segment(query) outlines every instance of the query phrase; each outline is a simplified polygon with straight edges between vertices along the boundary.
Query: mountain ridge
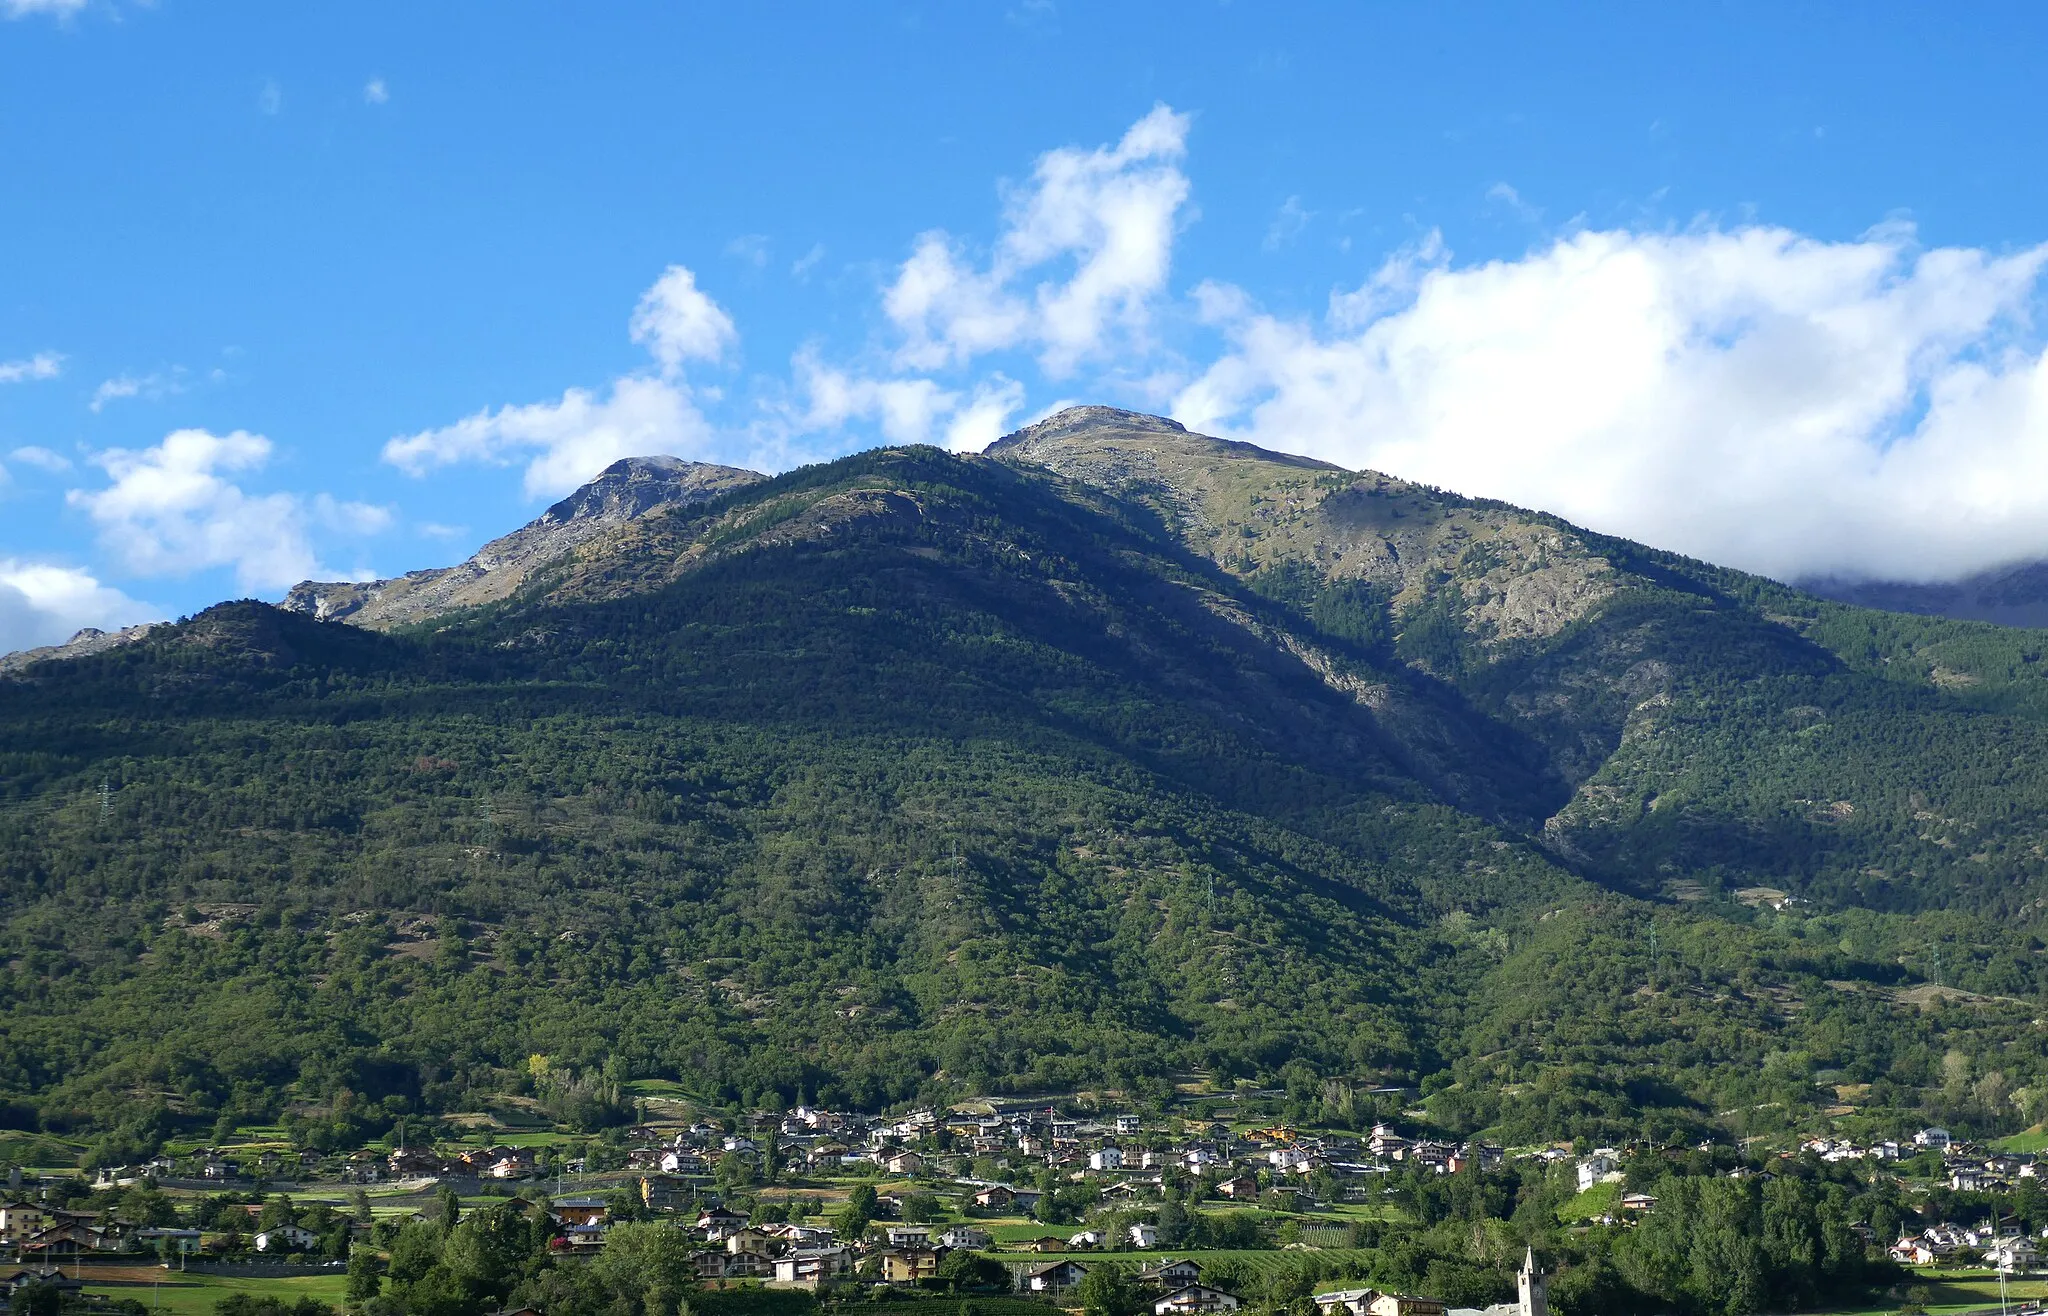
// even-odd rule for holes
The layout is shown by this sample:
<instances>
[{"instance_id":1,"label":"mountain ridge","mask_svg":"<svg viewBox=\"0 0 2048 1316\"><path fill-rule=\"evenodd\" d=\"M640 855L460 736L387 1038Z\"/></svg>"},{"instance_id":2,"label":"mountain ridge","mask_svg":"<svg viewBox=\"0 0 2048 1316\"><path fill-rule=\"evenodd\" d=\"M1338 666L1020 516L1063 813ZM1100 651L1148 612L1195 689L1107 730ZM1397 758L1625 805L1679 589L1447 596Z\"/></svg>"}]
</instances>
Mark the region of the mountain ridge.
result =
<instances>
[{"instance_id":1,"label":"mountain ridge","mask_svg":"<svg viewBox=\"0 0 2048 1316\"><path fill-rule=\"evenodd\" d=\"M687 505L764 478L758 472L658 455L622 458L520 528L488 542L466 561L449 567L424 569L366 583L306 581L292 587L280 606L321 619L347 620L357 625L384 628L431 620L448 612L497 601L517 590L531 573L631 521L667 507Z\"/></svg>"}]
</instances>

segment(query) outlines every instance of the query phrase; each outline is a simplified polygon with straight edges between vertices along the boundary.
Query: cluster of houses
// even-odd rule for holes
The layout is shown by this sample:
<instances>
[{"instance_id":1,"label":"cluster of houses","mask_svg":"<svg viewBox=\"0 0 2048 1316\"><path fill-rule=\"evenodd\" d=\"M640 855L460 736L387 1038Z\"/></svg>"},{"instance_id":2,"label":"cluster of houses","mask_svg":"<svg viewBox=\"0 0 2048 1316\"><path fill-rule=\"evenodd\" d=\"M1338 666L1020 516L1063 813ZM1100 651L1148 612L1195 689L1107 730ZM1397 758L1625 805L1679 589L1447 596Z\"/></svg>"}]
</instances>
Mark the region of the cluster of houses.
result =
<instances>
[{"instance_id":1,"label":"cluster of houses","mask_svg":"<svg viewBox=\"0 0 2048 1316\"><path fill-rule=\"evenodd\" d=\"M1930 1227L1918 1234L1902 1237L1888 1249L1892 1258L1904 1265L1928 1266L1981 1257L1984 1264L2008 1273L2027 1274L2039 1268L2039 1249L2015 1223L2006 1222L1965 1227L1946 1223Z\"/></svg>"},{"instance_id":2,"label":"cluster of houses","mask_svg":"<svg viewBox=\"0 0 2048 1316\"><path fill-rule=\"evenodd\" d=\"M179 1254L199 1251L202 1233L195 1229L132 1227L116 1221L102 1220L98 1213L65 1210L35 1202L12 1200L0 1202L0 1248L35 1266L46 1267L87 1254L126 1251L159 1251L166 1247Z\"/></svg>"}]
</instances>

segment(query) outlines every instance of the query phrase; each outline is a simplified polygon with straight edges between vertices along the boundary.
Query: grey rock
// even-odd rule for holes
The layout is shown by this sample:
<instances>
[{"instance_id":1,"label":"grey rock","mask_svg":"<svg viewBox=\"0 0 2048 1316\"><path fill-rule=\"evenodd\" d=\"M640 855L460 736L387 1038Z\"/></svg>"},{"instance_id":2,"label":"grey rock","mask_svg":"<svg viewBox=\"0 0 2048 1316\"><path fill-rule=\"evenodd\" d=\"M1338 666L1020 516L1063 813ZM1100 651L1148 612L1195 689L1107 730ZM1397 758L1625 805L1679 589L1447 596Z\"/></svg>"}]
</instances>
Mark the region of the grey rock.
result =
<instances>
[{"instance_id":1,"label":"grey rock","mask_svg":"<svg viewBox=\"0 0 2048 1316\"><path fill-rule=\"evenodd\" d=\"M91 627L83 628L63 644L36 648L0 655L0 673L16 672L38 662L76 658L102 652L137 641L164 623L145 623L110 632Z\"/></svg>"},{"instance_id":2,"label":"grey rock","mask_svg":"<svg viewBox=\"0 0 2048 1316\"><path fill-rule=\"evenodd\" d=\"M484 545L474 556L459 565L410 572L397 578L366 582L302 582L291 589L281 605L283 609L375 629L385 629L426 621L446 613L498 601L511 595L540 569L625 524L673 508L702 502L765 478L757 472L663 456L623 458L521 528Z\"/></svg>"}]
</instances>

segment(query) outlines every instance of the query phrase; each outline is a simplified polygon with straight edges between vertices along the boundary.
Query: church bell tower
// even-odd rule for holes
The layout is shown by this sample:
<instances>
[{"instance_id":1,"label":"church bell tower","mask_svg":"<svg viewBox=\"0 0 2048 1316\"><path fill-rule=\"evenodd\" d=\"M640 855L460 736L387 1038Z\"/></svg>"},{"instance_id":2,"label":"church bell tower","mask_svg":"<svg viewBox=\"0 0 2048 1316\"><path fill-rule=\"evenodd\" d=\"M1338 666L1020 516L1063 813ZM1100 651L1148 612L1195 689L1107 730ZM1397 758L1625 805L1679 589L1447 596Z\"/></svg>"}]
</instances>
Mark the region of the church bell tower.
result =
<instances>
[{"instance_id":1,"label":"church bell tower","mask_svg":"<svg viewBox=\"0 0 2048 1316\"><path fill-rule=\"evenodd\" d=\"M1548 1316L1547 1297L1547 1277L1538 1267L1533 1254L1533 1247L1526 1250L1524 1265L1518 1273L1518 1296L1519 1316Z\"/></svg>"}]
</instances>

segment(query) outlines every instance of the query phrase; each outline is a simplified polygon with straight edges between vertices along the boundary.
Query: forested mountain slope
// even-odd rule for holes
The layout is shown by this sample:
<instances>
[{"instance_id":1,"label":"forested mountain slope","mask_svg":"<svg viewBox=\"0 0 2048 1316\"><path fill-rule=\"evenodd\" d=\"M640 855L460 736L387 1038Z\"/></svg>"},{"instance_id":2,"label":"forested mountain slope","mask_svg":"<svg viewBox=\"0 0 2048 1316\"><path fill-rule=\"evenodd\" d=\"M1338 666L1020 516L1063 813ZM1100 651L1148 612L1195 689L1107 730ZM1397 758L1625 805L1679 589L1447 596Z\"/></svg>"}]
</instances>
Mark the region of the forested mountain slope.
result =
<instances>
[{"instance_id":1,"label":"forested mountain slope","mask_svg":"<svg viewBox=\"0 0 2048 1316\"><path fill-rule=\"evenodd\" d=\"M1857 612L1520 513L1092 411L973 458L885 449L630 517L531 570L496 602L384 632L238 602L98 655L36 665L0 685L0 1079L14 1123L109 1130L110 1152L231 1110L372 1125L400 1111L459 1109L531 1087L535 1051L600 1095L619 1077L669 1077L714 1098L880 1102L1089 1083L1153 1093L1189 1075L1283 1083L1348 1110L1352 1083L1422 1082L1448 1127L1550 1133L1801 1120L1844 1100L1994 1126L2027 1116L2041 1062L2033 809L2047 794L2032 746L2042 724L2031 634ZM1726 894L1765 884L1805 893L1812 905L1762 914ZM1104 472L1149 457L1141 481Z\"/></svg>"},{"instance_id":2,"label":"forested mountain slope","mask_svg":"<svg viewBox=\"0 0 2048 1316\"><path fill-rule=\"evenodd\" d=\"M1648 894L1765 884L1819 900L1893 908L1967 905L2010 913L2048 895L2048 832L2039 819L2048 797L2042 633L1868 611L1815 599L1774 583L1584 531L1550 516L1189 434L1170 421L1089 407L1064 413L998 443L993 456L1046 467L1157 508L1185 542L1332 637L1435 674L1481 709L1544 747L1542 766L1571 787L1543 828L1547 845L1588 872Z\"/></svg>"}]
</instances>

